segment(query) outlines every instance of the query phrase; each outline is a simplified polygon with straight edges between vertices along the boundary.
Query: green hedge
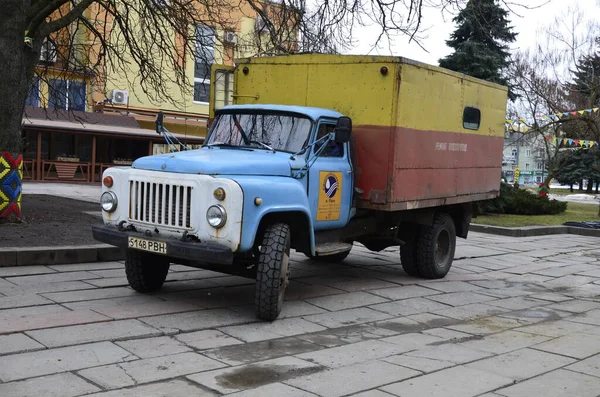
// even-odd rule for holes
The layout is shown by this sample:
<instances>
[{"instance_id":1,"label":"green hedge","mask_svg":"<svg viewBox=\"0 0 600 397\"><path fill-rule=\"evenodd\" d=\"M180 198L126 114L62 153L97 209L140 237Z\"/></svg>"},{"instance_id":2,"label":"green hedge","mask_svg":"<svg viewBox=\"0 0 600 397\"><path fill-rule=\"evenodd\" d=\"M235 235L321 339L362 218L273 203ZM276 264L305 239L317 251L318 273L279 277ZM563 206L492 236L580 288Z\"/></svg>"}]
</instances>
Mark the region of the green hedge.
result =
<instances>
[{"instance_id":1,"label":"green hedge","mask_svg":"<svg viewBox=\"0 0 600 397\"><path fill-rule=\"evenodd\" d=\"M500 194L496 199L479 202L475 204L475 215L488 213L505 214L530 215L552 215L564 212L567 208L567 202L563 202L555 200L551 200L546 197L541 197L526 190L517 188L505 183L501 183Z\"/></svg>"}]
</instances>

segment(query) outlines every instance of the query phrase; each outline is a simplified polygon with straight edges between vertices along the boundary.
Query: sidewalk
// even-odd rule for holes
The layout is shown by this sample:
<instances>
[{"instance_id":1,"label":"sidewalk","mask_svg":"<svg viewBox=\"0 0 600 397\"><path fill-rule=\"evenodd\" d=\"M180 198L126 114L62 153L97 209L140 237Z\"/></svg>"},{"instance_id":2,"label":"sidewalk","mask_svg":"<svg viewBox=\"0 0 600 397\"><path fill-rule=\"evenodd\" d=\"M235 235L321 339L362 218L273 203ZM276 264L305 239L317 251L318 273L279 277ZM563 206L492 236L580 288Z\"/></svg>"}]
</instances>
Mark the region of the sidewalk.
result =
<instances>
[{"instance_id":1,"label":"sidewalk","mask_svg":"<svg viewBox=\"0 0 600 397\"><path fill-rule=\"evenodd\" d=\"M23 194L50 195L80 200L90 202L94 202L99 203L101 192L101 185L70 184L64 183L45 183L24 181L22 188Z\"/></svg>"}]
</instances>

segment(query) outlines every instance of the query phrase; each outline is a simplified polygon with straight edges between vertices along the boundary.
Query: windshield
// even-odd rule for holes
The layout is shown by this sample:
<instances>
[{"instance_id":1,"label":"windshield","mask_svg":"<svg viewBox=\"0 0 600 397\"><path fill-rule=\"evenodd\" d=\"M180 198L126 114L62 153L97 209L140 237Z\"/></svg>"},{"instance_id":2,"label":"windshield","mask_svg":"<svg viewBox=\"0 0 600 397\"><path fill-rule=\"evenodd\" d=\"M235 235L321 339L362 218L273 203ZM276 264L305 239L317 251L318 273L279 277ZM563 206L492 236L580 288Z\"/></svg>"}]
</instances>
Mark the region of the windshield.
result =
<instances>
[{"instance_id":1,"label":"windshield","mask_svg":"<svg viewBox=\"0 0 600 397\"><path fill-rule=\"evenodd\" d=\"M265 148L265 145L275 150L295 153L301 150L308 141L311 128L311 121L306 118L282 114L223 114L219 115L206 145L227 145L247 147Z\"/></svg>"}]
</instances>

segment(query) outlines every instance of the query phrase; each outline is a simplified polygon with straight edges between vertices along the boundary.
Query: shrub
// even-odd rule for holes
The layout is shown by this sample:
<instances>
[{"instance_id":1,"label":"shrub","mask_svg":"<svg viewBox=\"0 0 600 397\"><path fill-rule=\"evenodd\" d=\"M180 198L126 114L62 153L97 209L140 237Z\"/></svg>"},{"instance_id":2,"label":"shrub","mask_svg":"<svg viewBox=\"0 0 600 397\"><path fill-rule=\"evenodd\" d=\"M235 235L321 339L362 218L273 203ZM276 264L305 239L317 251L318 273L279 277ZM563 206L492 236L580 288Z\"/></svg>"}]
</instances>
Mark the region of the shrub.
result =
<instances>
[{"instance_id":1,"label":"shrub","mask_svg":"<svg viewBox=\"0 0 600 397\"><path fill-rule=\"evenodd\" d=\"M567 203L555 200L551 200L546 197L541 197L526 190L517 188L505 183L501 183L500 192L499 196L495 199L478 202L475 206L475 215L487 213L527 215L552 215L564 212L567 208Z\"/></svg>"}]
</instances>

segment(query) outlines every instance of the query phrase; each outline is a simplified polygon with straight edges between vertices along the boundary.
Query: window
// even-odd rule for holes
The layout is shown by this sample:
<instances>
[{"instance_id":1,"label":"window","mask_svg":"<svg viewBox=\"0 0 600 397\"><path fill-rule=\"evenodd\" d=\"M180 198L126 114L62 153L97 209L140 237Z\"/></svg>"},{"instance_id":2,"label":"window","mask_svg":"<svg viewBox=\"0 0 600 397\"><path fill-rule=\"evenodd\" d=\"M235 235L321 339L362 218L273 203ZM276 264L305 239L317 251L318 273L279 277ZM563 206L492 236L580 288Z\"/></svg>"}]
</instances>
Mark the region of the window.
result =
<instances>
[{"instance_id":1,"label":"window","mask_svg":"<svg viewBox=\"0 0 600 397\"><path fill-rule=\"evenodd\" d=\"M230 146L249 147L268 150L265 145L279 151L295 153L301 150L309 139L312 125L309 119L292 115L273 113L253 113L249 114L239 113L229 114L225 113L218 116L212 131L207 141L207 146Z\"/></svg>"},{"instance_id":2,"label":"window","mask_svg":"<svg viewBox=\"0 0 600 397\"><path fill-rule=\"evenodd\" d=\"M515 157L517 156L517 149L512 149L512 156Z\"/></svg>"},{"instance_id":3,"label":"window","mask_svg":"<svg viewBox=\"0 0 600 397\"><path fill-rule=\"evenodd\" d=\"M196 28L195 62L194 67L194 102L199 102L208 103L209 101L211 66L214 62L215 30L209 26L199 25Z\"/></svg>"},{"instance_id":4,"label":"window","mask_svg":"<svg viewBox=\"0 0 600 397\"><path fill-rule=\"evenodd\" d=\"M479 109L472 107L465 107L463 114L463 126L465 129L478 130L480 125L481 117L481 113Z\"/></svg>"},{"instance_id":5,"label":"window","mask_svg":"<svg viewBox=\"0 0 600 397\"><path fill-rule=\"evenodd\" d=\"M526 165L525 169L528 170L530 169L530 164L528 163L526 163Z\"/></svg>"},{"instance_id":6,"label":"window","mask_svg":"<svg viewBox=\"0 0 600 397\"><path fill-rule=\"evenodd\" d=\"M86 84L82 82L66 80L52 79L49 82L49 108L66 110L85 111L86 97Z\"/></svg>"},{"instance_id":7,"label":"window","mask_svg":"<svg viewBox=\"0 0 600 397\"><path fill-rule=\"evenodd\" d=\"M529 149L527 150L526 151L526 156L531 156L531 150Z\"/></svg>"},{"instance_id":8,"label":"window","mask_svg":"<svg viewBox=\"0 0 600 397\"><path fill-rule=\"evenodd\" d=\"M321 152L320 157L343 157L344 153L344 145L340 143L334 141L330 141L325 149ZM335 125L331 124L320 124L315 141L320 139L327 134L334 132ZM315 144L314 149L315 154L319 150L323 142Z\"/></svg>"},{"instance_id":9,"label":"window","mask_svg":"<svg viewBox=\"0 0 600 397\"><path fill-rule=\"evenodd\" d=\"M38 107L40 106L40 91L39 87L40 85L40 81L39 77L35 76L30 87L29 88L27 97L25 102L25 106L29 106Z\"/></svg>"}]
</instances>

